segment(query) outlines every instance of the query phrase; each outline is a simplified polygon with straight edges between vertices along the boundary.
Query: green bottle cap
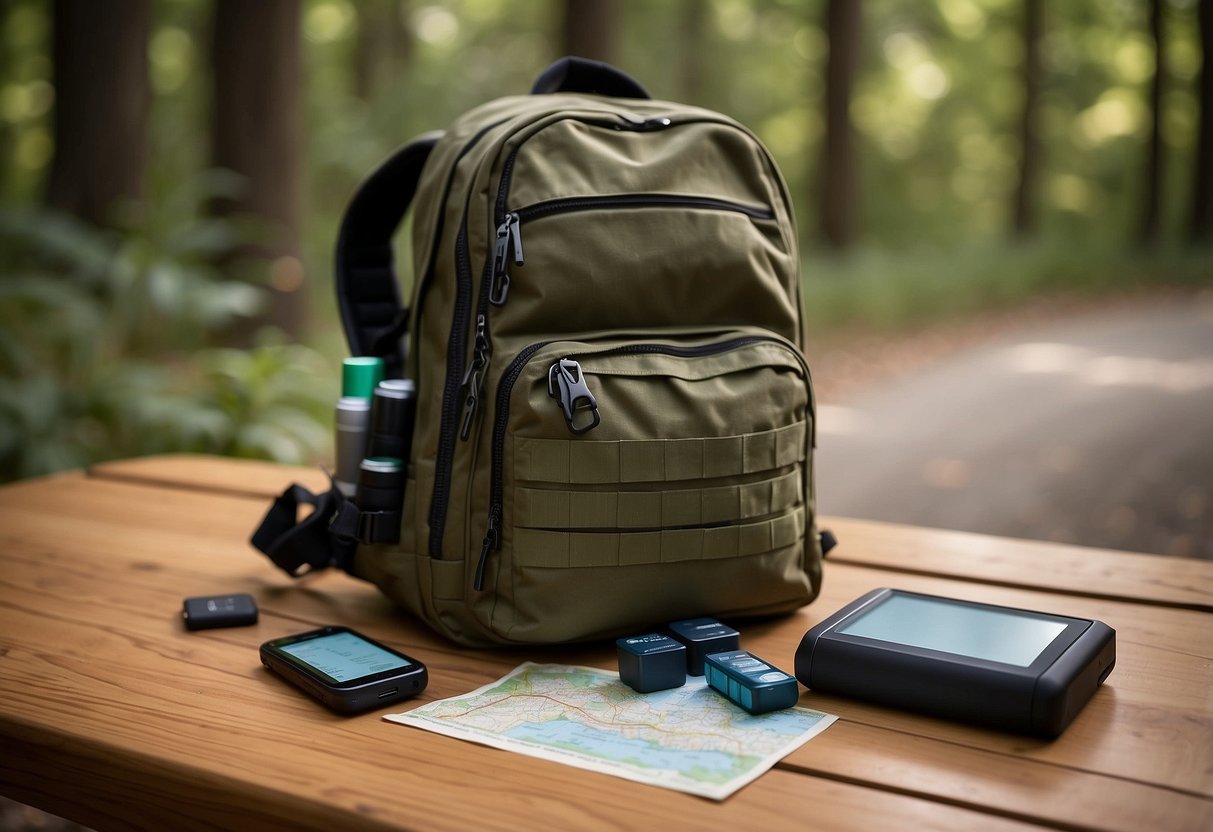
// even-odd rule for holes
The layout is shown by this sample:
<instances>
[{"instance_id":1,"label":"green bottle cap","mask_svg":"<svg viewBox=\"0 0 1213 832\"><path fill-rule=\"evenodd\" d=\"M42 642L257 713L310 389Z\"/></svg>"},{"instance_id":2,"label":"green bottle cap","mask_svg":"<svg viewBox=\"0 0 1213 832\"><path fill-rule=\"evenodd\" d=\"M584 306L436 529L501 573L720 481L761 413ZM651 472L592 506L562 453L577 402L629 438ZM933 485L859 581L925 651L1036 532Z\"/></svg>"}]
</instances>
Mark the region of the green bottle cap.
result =
<instances>
[{"instance_id":1,"label":"green bottle cap","mask_svg":"<svg viewBox=\"0 0 1213 832\"><path fill-rule=\"evenodd\" d=\"M382 358L374 357L350 357L343 361L342 396L371 399L375 389L384 374L384 362Z\"/></svg>"}]
</instances>

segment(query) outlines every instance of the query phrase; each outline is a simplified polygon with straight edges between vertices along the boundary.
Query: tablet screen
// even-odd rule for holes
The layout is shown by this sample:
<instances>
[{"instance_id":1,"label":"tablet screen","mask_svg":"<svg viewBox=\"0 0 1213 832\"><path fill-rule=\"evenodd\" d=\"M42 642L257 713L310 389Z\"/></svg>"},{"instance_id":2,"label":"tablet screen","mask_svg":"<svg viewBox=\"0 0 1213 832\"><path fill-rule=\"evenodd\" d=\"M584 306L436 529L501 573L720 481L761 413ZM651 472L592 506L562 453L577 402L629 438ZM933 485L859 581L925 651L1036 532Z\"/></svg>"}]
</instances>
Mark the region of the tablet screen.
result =
<instances>
[{"instance_id":1,"label":"tablet screen","mask_svg":"<svg viewBox=\"0 0 1213 832\"><path fill-rule=\"evenodd\" d=\"M835 631L839 633L1024 667L1028 667L1067 626L1067 621L1044 615L976 606L896 593L848 620Z\"/></svg>"}]
</instances>

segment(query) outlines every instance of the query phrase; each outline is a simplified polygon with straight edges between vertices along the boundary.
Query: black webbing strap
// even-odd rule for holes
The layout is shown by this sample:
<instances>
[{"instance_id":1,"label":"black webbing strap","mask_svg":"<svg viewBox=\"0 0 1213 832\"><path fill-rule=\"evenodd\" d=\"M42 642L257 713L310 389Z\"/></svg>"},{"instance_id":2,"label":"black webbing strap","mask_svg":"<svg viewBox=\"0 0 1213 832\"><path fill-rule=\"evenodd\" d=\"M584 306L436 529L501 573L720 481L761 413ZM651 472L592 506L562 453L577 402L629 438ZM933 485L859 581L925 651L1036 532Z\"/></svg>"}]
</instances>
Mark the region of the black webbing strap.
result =
<instances>
[{"instance_id":1,"label":"black webbing strap","mask_svg":"<svg viewBox=\"0 0 1213 832\"><path fill-rule=\"evenodd\" d=\"M822 529L819 534L819 538L821 546L823 557L827 556L832 549L837 545L837 538L829 529Z\"/></svg>"},{"instance_id":2,"label":"black webbing strap","mask_svg":"<svg viewBox=\"0 0 1213 832\"><path fill-rule=\"evenodd\" d=\"M275 501L252 536L251 544L265 554L280 568L295 577L333 566L348 572L352 570L360 512L335 486L322 494L315 494L297 483L286 489ZM302 520L298 519L300 505L312 505L315 509Z\"/></svg>"},{"instance_id":3,"label":"black webbing strap","mask_svg":"<svg viewBox=\"0 0 1213 832\"><path fill-rule=\"evenodd\" d=\"M426 161L442 133L436 132L423 135L400 148L363 182L347 207L341 223L336 249L335 286L342 323L352 356L383 356L387 377L402 377L404 360L401 339L407 330L408 314L402 303L393 263L392 237L412 202Z\"/></svg>"}]
</instances>

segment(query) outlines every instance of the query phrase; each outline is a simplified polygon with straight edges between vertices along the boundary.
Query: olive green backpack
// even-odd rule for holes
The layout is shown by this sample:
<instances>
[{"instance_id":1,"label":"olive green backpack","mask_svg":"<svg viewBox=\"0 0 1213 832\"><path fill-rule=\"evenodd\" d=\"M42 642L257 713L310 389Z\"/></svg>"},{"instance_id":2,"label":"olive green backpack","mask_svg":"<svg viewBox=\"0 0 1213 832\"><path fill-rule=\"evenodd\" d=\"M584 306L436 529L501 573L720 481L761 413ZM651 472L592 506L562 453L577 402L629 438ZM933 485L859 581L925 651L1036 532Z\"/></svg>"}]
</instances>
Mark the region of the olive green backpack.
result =
<instances>
[{"instance_id":1,"label":"olive green backpack","mask_svg":"<svg viewBox=\"0 0 1213 832\"><path fill-rule=\"evenodd\" d=\"M568 57L548 68L529 95L495 100L462 116L443 133L427 135L403 147L364 183L349 205L338 240L336 288L352 354L384 357L388 374L415 381L416 413L401 512L367 512L333 492L317 496L296 487L281 497L253 541L291 574L335 564L367 580L446 636L467 645L555 643L639 632L675 619L704 615L730 618L789 612L811 601L820 588L823 543L814 519L815 398L805 358L797 237L786 187L768 152L748 129L712 111L655 100L630 76L604 64ZM413 204L413 302L403 311L392 266L391 236ZM311 529L294 521L298 501L319 503Z\"/></svg>"}]
</instances>

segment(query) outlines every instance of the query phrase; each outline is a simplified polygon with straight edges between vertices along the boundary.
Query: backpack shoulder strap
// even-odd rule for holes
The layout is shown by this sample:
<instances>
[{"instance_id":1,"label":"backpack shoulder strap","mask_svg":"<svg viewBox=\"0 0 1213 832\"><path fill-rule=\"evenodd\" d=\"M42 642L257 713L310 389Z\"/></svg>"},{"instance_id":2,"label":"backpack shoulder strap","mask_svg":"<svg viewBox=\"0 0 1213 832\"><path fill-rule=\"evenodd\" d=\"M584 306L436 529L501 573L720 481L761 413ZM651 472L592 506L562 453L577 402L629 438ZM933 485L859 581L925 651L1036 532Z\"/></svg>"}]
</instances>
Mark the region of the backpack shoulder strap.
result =
<instances>
[{"instance_id":1,"label":"backpack shoulder strap","mask_svg":"<svg viewBox=\"0 0 1213 832\"><path fill-rule=\"evenodd\" d=\"M341 223L336 249L335 284L341 319L352 356L383 356L387 377L398 377L403 373L404 360L401 337L407 330L408 314L402 303L393 263L392 237L412 202L426 161L442 133L433 132L422 135L400 148L363 182L348 205Z\"/></svg>"}]
</instances>

